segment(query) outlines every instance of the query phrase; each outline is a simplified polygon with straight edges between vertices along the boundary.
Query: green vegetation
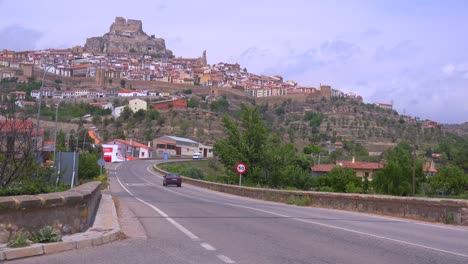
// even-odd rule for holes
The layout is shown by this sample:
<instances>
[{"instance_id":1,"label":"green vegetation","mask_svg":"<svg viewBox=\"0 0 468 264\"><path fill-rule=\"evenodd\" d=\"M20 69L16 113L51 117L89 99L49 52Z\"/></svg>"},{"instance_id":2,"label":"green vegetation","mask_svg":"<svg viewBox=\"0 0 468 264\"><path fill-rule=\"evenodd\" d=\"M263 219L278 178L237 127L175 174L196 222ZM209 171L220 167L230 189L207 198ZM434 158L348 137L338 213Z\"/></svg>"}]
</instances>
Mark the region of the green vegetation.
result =
<instances>
[{"instance_id":1,"label":"green vegetation","mask_svg":"<svg viewBox=\"0 0 468 264\"><path fill-rule=\"evenodd\" d=\"M58 242L62 241L61 235L59 231L55 230L53 227L49 226L45 226L38 231L33 234L33 236L32 240L36 243L49 243Z\"/></svg>"},{"instance_id":2,"label":"green vegetation","mask_svg":"<svg viewBox=\"0 0 468 264\"><path fill-rule=\"evenodd\" d=\"M320 191L333 192L362 193L362 182L361 178L356 176L354 171L349 168L345 168L338 166L333 168L330 172L323 176L313 178L312 188L313 187Z\"/></svg>"},{"instance_id":3,"label":"green vegetation","mask_svg":"<svg viewBox=\"0 0 468 264\"><path fill-rule=\"evenodd\" d=\"M100 175L100 168L98 164L97 163L98 159L102 156L98 153L88 153L84 152L86 153L80 153L79 158L78 168L79 172L79 177L80 181L84 181L92 179Z\"/></svg>"},{"instance_id":4,"label":"green vegetation","mask_svg":"<svg viewBox=\"0 0 468 264\"><path fill-rule=\"evenodd\" d=\"M240 161L247 163L248 170L244 176L244 184L252 186L265 186L277 188L294 187L301 189L306 189L310 188L310 181L309 172L312 161L310 157L297 153L293 145L282 143L278 136L271 133L265 126L258 107L250 108L242 104L240 123L239 125L226 115L223 119L223 126L227 137L224 139L217 140L214 146L214 151L226 169L226 175L234 182L238 177L234 169L236 163Z\"/></svg>"},{"instance_id":5,"label":"green vegetation","mask_svg":"<svg viewBox=\"0 0 468 264\"><path fill-rule=\"evenodd\" d=\"M16 248L24 247L28 246L33 242L29 239L30 235L30 234L26 232L17 232L15 236L7 243L7 247Z\"/></svg>"},{"instance_id":6,"label":"green vegetation","mask_svg":"<svg viewBox=\"0 0 468 264\"><path fill-rule=\"evenodd\" d=\"M224 113L228 110L229 104L228 100L227 100L226 96L224 96L218 99L218 100L211 103L210 106L211 111L217 112Z\"/></svg>"},{"instance_id":7,"label":"green vegetation","mask_svg":"<svg viewBox=\"0 0 468 264\"><path fill-rule=\"evenodd\" d=\"M449 165L439 169L438 173L433 177L429 178L429 183L430 189L426 191L430 194L442 193L445 195L450 195L455 196L462 195L468 191L468 175L464 174L462 170L454 165Z\"/></svg>"},{"instance_id":8,"label":"green vegetation","mask_svg":"<svg viewBox=\"0 0 468 264\"><path fill-rule=\"evenodd\" d=\"M412 149L410 145L404 142L403 142L385 153L385 158L386 162L384 168L376 173L372 182L374 189L377 193L388 194L402 196L412 195L412 186L413 164ZM422 163L418 159L416 162L415 175L418 178L416 190L425 179L422 170Z\"/></svg>"},{"instance_id":9,"label":"green vegetation","mask_svg":"<svg viewBox=\"0 0 468 264\"><path fill-rule=\"evenodd\" d=\"M43 167L39 168L39 172L38 176L34 176L36 169L35 169L29 174L22 174L17 178L13 181L7 185L0 188L0 196L32 195L43 193L60 192L69 189L69 187L64 185L60 184L56 187L55 181L55 177L53 173L52 169Z\"/></svg>"},{"instance_id":10,"label":"green vegetation","mask_svg":"<svg viewBox=\"0 0 468 264\"><path fill-rule=\"evenodd\" d=\"M311 201L310 197L306 196L302 196L290 195L287 200L287 204L292 204L300 206L307 206L311 205L312 201Z\"/></svg>"},{"instance_id":11,"label":"green vegetation","mask_svg":"<svg viewBox=\"0 0 468 264\"><path fill-rule=\"evenodd\" d=\"M323 115L321 113L311 112L306 112L304 116L304 120L309 122L310 127L312 128L312 132L314 133L318 133L320 125L321 124L323 119Z\"/></svg>"},{"instance_id":12,"label":"green vegetation","mask_svg":"<svg viewBox=\"0 0 468 264\"><path fill-rule=\"evenodd\" d=\"M196 179L200 179L210 181L224 183L236 183L234 182L229 182L229 180L224 174L224 166L216 160L209 159L211 160L196 161L184 162L170 163L164 164L163 168L167 168L167 170L171 172L178 173L183 176L192 178Z\"/></svg>"},{"instance_id":13,"label":"green vegetation","mask_svg":"<svg viewBox=\"0 0 468 264\"><path fill-rule=\"evenodd\" d=\"M87 114L94 116L99 116L110 115L112 111L108 109L102 109L99 107L92 106L88 104L82 102L77 104L71 103L61 103L59 106L59 113L58 120L64 122L62 121L67 121L73 118L78 118L83 116ZM41 116L44 118L49 117L50 120L55 120L55 116L56 110L54 105L50 107L46 107L42 108L41 112ZM38 111L31 106L30 112L32 110L33 112Z\"/></svg>"}]
</instances>

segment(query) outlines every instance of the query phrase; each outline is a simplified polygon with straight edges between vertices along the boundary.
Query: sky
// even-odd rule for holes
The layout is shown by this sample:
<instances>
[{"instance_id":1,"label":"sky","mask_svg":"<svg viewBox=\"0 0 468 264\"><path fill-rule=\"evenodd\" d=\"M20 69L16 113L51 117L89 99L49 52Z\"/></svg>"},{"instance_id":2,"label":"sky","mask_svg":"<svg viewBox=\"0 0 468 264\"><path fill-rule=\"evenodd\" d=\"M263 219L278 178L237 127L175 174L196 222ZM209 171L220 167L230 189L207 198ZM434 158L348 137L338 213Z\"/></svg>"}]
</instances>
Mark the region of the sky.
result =
<instances>
[{"instance_id":1,"label":"sky","mask_svg":"<svg viewBox=\"0 0 468 264\"><path fill-rule=\"evenodd\" d=\"M318 87L322 84L330 85L335 89L360 95L368 103L391 103L400 114L432 120L443 123L468 123L468 1L462 0L289 0L237 0L233 1L213 0L142 0L124 1L118 0L82 1L44 0L0 0L0 49L27 50L37 50L51 48L67 48L79 45L84 46L87 38L106 34L117 16L132 19L142 20L144 32L165 39L167 48L173 51L176 57L199 57L206 49L209 65L221 62L238 63L252 73L270 75L281 75L286 80L293 80L304 86Z\"/></svg>"}]
</instances>

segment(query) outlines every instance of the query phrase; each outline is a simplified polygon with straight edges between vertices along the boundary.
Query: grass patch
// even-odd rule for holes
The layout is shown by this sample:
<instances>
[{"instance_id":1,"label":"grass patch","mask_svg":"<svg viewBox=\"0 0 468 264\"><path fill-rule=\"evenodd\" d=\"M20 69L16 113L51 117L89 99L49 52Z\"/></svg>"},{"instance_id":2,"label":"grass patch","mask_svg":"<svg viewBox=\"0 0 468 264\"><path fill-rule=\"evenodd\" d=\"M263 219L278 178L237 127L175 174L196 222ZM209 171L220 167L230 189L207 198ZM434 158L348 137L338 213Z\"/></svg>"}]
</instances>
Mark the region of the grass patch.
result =
<instances>
[{"instance_id":1,"label":"grass patch","mask_svg":"<svg viewBox=\"0 0 468 264\"><path fill-rule=\"evenodd\" d=\"M444 220L445 224L454 224L455 222L455 214L452 212L448 212L447 215Z\"/></svg>"},{"instance_id":2,"label":"grass patch","mask_svg":"<svg viewBox=\"0 0 468 264\"><path fill-rule=\"evenodd\" d=\"M26 232L19 232L7 243L7 247L16 248L24 247L28 246L32 243L30 239L30 234Z\"/></svg>"},{"instance_id":3,"label":"grass patch","mask_svg":"<svg viewBox=\"0 0 468 264\"><path fill-rule=\"evenodd\" d=\"M306 196L302 196L290 195L287 200L287 204L293 204L299 206L308 206L311 204L311 200L310 197Z\"/></svg>"}]
</instances>

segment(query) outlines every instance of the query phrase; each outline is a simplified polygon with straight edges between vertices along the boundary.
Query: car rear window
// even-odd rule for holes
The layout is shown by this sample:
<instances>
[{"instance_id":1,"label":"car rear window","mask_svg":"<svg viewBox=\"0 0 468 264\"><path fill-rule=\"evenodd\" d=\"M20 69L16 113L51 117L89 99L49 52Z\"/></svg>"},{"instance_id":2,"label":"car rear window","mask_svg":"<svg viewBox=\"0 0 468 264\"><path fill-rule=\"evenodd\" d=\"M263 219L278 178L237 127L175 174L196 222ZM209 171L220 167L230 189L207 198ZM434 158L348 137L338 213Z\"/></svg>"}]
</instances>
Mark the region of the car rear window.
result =
<instances>
[{"instance_id":1,"label":"car rear window","mask_svg":"<svg viewBox=\"0 0 468 264\"><path fill-rule=\"evenodd\" d=\"M180 176L176 174L168 174L167 177L173 178L178 177Z\"/></svg>"}]
</instances>

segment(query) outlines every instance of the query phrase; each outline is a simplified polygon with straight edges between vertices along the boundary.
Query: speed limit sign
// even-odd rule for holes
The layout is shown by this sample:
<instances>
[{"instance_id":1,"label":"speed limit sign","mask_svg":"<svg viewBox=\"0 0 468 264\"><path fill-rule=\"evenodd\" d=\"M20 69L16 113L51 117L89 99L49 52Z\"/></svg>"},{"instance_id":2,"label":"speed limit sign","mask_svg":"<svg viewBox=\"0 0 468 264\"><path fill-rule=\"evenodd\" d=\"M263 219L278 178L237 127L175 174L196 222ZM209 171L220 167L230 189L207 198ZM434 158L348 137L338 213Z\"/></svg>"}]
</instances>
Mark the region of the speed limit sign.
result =
<instances>
[{"instance_id":1,"label":"speed limit sign","mask_svg":"<svg viewBox=\"0 0 468 264\"><path fill-rule=\"evenodd\" d=\"M236 172L239 174L243 174L247 171L247 167L245 163L241 162L238 162L236 165Z\"/></svg>"}]
</instances>

